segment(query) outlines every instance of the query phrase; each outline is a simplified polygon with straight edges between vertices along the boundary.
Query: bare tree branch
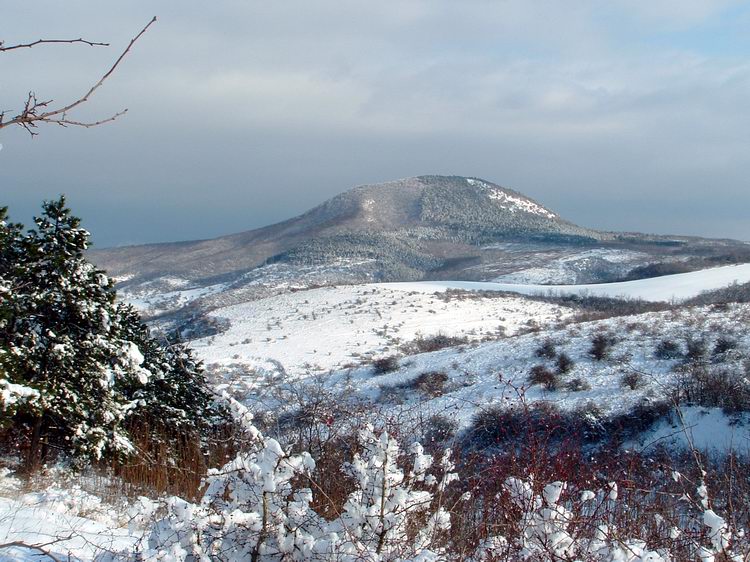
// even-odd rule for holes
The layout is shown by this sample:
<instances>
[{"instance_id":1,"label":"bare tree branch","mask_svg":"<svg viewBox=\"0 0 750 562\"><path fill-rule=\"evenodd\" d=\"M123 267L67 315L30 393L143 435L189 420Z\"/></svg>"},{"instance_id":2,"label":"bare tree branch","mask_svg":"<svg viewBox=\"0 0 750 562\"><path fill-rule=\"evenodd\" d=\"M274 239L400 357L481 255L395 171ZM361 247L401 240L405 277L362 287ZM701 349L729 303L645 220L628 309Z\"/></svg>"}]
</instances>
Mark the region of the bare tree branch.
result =
<instances>
[{"instance_id":1,"label":"bare tree branch","mask_svg":"<svg viewBox=\"0 0 750 562\"><path fill-rule=\"evenodd\" d=\"M0 52L2 52L25 48L31 48L37 45L44 44L57 44L64 43L69 44L80 43L92 46L109 46L109 43L93 42L79 38L77 39L64 40L56 39L41 39L28 43L9 46L4 46L4 42L0 40Z\"/></svg>"},{"instance_id":2,"label":"bare tree branch","mask_svg":"<svg viewBox=\"0 0 750 562\"><path fill-rule=\"evenodd\" d=\"M63 126L92 127L112 121L123 115L127 112L127 108L114 114L107 118L91 122L86 122L69 119L66 114L71 110L87 102L112 74L130 51L132 47L157 19L153 17L143 29L135 36L106 73L81 97L75 101L57 109L48 109L53 100L39 101L33 91L29 93L23 109L19 114L9 120L5 120L5 112L0 112L0 129L13 125L22 126L32 137L37 134L34 130L39 123L49 123ZM94 43L79 39L70 41L54 40L41 40L24 45L1 48L3 50L32 46L40 43L71 42L82 42L93 46L106 44Z\"/></svg>"},{"instance_id":3,"label":"bare tree branch","mask_svg":"<svg viewBox=\"0 0 750 562\"><path fill-rule=\"evenodd\" d=\"M62 538L43 544L30 544L23 541L13 541L1 544L0 545L0 550L15 547L35 551L55 562L63 562L62 560L49 552L46 547L56 543L72 539L72 535L66 538Z\"/></svg>"}]
</instances>

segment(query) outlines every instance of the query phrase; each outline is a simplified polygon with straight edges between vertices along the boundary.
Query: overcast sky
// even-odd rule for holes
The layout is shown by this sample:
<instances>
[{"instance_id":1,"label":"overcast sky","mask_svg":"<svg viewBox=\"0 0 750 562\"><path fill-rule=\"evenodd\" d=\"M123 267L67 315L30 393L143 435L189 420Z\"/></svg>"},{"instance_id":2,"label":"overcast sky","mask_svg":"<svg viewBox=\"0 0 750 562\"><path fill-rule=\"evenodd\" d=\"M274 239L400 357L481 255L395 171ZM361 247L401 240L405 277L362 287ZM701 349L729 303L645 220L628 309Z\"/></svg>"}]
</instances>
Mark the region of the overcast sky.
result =
<instances>
[{"instance_id":1,"label":"overcast sky","mask_svg":"<svg viewBox=\"0 0 750 562\"><path fill-rule=\"evenodd\" d=\"M12 218L27 222L43 200L64 192L93 235L96 246L204 238L250 229L291 217L354 185L424 174L475 175L525 193L580 225L605 229L729 237L750 240L750 10L747 3L717 0L494 0L337 0L96 1L4 2L0 13L6 45L41 38L83 37L113 44L107 49L77 45L43 46L0 54L0 107L13 114L29 91L64 102L78 97L105 71L126 44L155 14L159 19L78 118L100 118L126 107L130 112L118 121L89 131L44 127L33 141L22 129L0 131L0 205L10 205Z\"/></svg>"}]
</instances>

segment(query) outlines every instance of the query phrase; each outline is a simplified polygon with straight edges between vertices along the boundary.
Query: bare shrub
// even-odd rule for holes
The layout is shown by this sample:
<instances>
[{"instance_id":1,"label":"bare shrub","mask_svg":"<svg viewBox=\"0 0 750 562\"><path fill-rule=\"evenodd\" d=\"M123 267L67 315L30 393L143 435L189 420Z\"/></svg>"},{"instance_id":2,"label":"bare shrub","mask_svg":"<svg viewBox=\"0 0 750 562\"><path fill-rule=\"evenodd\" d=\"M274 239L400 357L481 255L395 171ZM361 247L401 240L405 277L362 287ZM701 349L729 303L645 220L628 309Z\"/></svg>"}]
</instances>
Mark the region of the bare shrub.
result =
<instances>
[{"instance_id":1,"label":"bare shrub","mask_svg":"<svg viewBox=\"0 0 750 562\"><path fill-rule=\"evenodd\" d=\"M621 377L620 381L622 388L628 388L631 390L635 390L642 387L644 383L643 377L640 373L636 372L628 372Z\"/></svg>"},{"instance_id":2,"label":"bare shrub","mask_svg":"<svg viewBox=\"0 0 750 562\"><path fill-rule=\"evenodd\" d=\"M677 384L676 401L708 407L719 407L729 413L733 413L750 411L750 386L747 382L746 374L739 371L703 365L696 364L688 366L682 370L680 379Z\"/></svg>"},{"instance_id":3,"label":"bare shrub","mask_svg":"<svg viewBox=\"0 0 750 562\"><path fill-rule=\"evenodd\" d=\"M737 347L737 342L733 339L726 336L720 336L716 341L712 353L715 358L723 355Z\"/></svg>"},{"instance_id":4,"label":"bare shrub","mask_svg":"<svg viewBox=\"0 0 750 562\"><path fill-rule=\"evenodd\" d=\"M668 360L681 358L683 355L680 345L676 342L670 339L662 339L657 343L654 354L657 359Z\"/></svg>"},{"instance_id":5,"label":"bare shrub","mask_svg":"<svg viewBox=\"0 0 750 562\"><path fill-rule=\"evenodd\" d=\"M547 359L554 359L556 355L556 351L554 342L549 338L544 340L544 341L540 346L535 352L535 355L540 358Z\"/></svg>"},{"instance_id":6,"label":"bare shrub","mask_svg":"<svg viewBox=\"0 0 750 562\"><path fill-rule=\"evenodd\" d=\"M575 365L575 362L565 352L561 352L557 357L556 362L557 372L560 374L565 374L571 371Z\"/></svg>"},{"instance_id":7,"label":"bare shrub","mask_svg":"<svg viewBox=\"0 0 750 562\"><path fill-rule=\"evenodd\" d=\"M596 361L601 361L607 358L615 342L614 338L613 338L607 334L601 333L596 333L591 340L591 346L589 353Z\"/></svg>"},{"instance_id":8,"label":"bare shrub","mask_svg":"<svg viewBox=\"0 0 750 562\"><path fill-rule=\"evenodd\" d=\"M561 437L566 432L561 424L556 423L560 418L560 411L555 405L548 402L536 402L530 405L516 403L511 406L499 405L483 409L474 416L469 432L469 441L471 446L486 447L497 446L522 439L527 442L536 435L554 433L555 437Z\"/></svg>"},{"instance_id":9,"label":"bare shrub","mask_svg":"<svg viewBox=\"0 0 750 562\"><path fill-rule=\"evenodd\" d=\"M385 357L379 358L373 361L372 365L373 367L373 375L381 375L389 373L398 370L399 366L399 360L397 356L387 356Z\"/></svg>"},{"instance_id":10,"label":"bare shrub","mask_svg":"<svg viewBox=\"0 0 750 562\"><path fill-rule=\"evenodd\" d=\"M407 386L427 396L434 397L440 396L444 393L445 387L445 383L450 379L446 373L438 371L424 372L407 384Z\"/></svg>"},{"instance_id":11,"label":"bare shrub","mask_svg":"<svg viewBox=\"0 0 750 562\"><path fill-rule=\"evenodd\" d=\"M546 390L553 391L558 389L560 385L559 375L558 374L542 365L537 365L531 368L528 380L530 384L543 386Z\"/></svg>"},{"instance_id":12,"label":"bare shrub","mask_svg":"<svg viewBox=\"0 0 750 562\"><path fill-rule=\"evenodd\" d=\"M444 395L446 382L450 379L446 373L439 371L432 371L422 373L413 379L401 383L390 385L384 385L380 387L380 400L395 403L402 403L409 393L416 391L427 397L433 398Z\"/></svg>"},{"instance_id":13,"label":"bare shrub","mask_svg":"<svg viewBox=\"0 0 750 562\"><path fill-rule=\"evenodd\" d=\"M698 362L704 360L707 354L707 343L704 338L694 337L688 337L686 340L686 348L685 359L691 362Z\"/></svg>"},{"instance_id":14,"label":"bare shrub","mask_svg":"<svg viewBox=\"0 0 750 562\"><path fill-rule=\"evenodd\" d=\"M410 354L433 352L450 347L454 347L468 343L468 337L449 336L443 333L440 333L429 336L419 336L409 343L404 345L402 349L405 353Z\"/></svg>"},{"instance_id":15,"label":"bare shrub","mask_svg":"<svg viewBox=\"0 0 750 562\"><path fill-rule=\"evenodd\" d=\"M425 439L425 445L430 444L443 444L449 441L455 437L458 427L458 421L445 415L435 414L428 419L426 423L426 428L424 433Z\"/></svg>"},{"instance_id":16,"label":"bare shrub","mask_svg":"<svg viewBox=\"0 0 750 562\"><path fill-rule=\"evenodd\" d=\"M590 384L579 376L570 380L565 386L566 390L572 392L576 392L590 390L591 388Z\"/></svg>"}]
</instances>

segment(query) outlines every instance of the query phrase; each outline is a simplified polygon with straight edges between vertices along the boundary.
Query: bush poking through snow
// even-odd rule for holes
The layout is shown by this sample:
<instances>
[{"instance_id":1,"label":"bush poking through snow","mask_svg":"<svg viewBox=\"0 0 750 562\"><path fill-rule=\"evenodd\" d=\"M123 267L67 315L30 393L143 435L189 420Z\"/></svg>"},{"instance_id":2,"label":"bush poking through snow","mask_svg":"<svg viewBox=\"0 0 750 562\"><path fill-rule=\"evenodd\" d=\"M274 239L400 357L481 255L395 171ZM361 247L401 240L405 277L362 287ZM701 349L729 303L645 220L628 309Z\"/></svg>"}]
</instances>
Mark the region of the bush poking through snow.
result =
<instances>
[{"instance_id":1,"label":"bush poking through snow","mask_svg":"<svg viewBox=\"0 0 750 562\"><path fill-rule=\"evenodd\" d=\"M443 333L439 333L429 336L424 336L420 335L411 342L403 346L403 351L408 354L413 354L433 352L450 347L454 347L468 343L468 337L449 336Z\"/></svg>"},{"instance_id":2,"label":"bush poking through snow","mask_svg":"<svg viewBox=\"0 0 750 562\"><path fill-rule=\"evenodd\" d=\"M445 391L445 385L449 378L446 373L438 371L429 371L421 374L408 384L408 386L429 397L438 397L443 395Z\"/></svg>"},{"instance_id":3,"label":"bush poking through snow","mask_svg":"<svg viewBox=\"0 0 750 562\"><path fill-rule=\"evenodd\" d=\"M575 362L571 359L569 355L562 351L557 357L556 362L556 366L558 374L566 374L572 370L575 366Z\"/></svg>"},{"instance_id":4,"label":"bush poking through snow","mask_svg":"<svg viewBox=\"0 0 750 562\"><path fill-rule=\"evenodd\" d=\"M686 350L685 357L687 361L695 363L703 361L707 354L707 343L705 339L701 337L688 337L686 340Z\"/></svg>"},{"instance_id":5,"label":"bush poking through snow","mask_svg":"<svg viewBox=\"0 0 750 562\"><path fill-rule=\"evenodd\" d=\"M654 355L657 359L667 360L680 359L683 355L680 345L676 342L670 339L662 339L657 343Z\"/></svg>"},{"instance_id":6,"label":"bush poking through snow","mask_svg":"<svg viewBox=\"0 0 750 562\"><path fill-rule=\"evenodd\" d=\"M702 364L691 364L681 369L675 393L675 397L679 402L707 407L718 407L729 413L750 412L750 384L745 374L734 370Z\"/></svg>"},{"instance_id":7,"label":"bush poking through snow","mask_svg":"<svg viewBox=\"0 0 750 562\"><path fill-rule=\"evenodd\" d=\"M642 387L644 383L643 377L640 373L636 372L628 372L622 376L620 381L623 388L627 388L631 390L635 390Z\"/></svg>"},{"instance_id":8,"label":"bush poking through snow","mask_svg":"<svg viewBox=\"0 0 750 562\"><path fill-rule=\"evenodd\" d=\"M736 348L738 343L735 340L725 336L720 336L716 341L712 353L715 358L719 358L728 352Z\"/></svg>"},{"instance_id":9,"label":"bush poking through snow","mask_svg":"<svg viewBox=\"0 0 750 562\"><path fill-rule=\"evenodd\" d=\"M583 379L579 377L575 377L568 382L565 386L566 390L573 392L577 392L589 390L591 389L591 385Z\"/></svg>"},{"instance_id":10,"label":"bush poking through snow","mask_svg":"<svg viewBox=\"0 0 750 562\"><path fill-rule=\"evenodd\" d=\"M596 361L601 361L607 358L615 342L613 338L606 334L598 333L592 337L589 353Z\"/></svg>"},{"instance_id":11,"label":"bush poking through snow","mask_svg":"<svg viewBox=\"0 0 750 562\"><path fill-rule=\"evenodd\" d=\"M376 375L381 375L389 373L398 370L399 366L399 362L398 357L394 356L388 356L380 358L373 361L373 373Z\"/></svg>"},{"instance_id":12,"label":"bush poking through snow","mask_svg":"<svg viewBox=\"0 0 750 562\"><path fill-rule=\"evenodd\" d=\"M543 343L540 346L535 352L535 355L540 358L547 359L554 359L556 355L556 351L554 342L549 339L545 339Z\"/></svg>"},{"instance_id":13,"label":"bush poking through snow","mask_svg":"<svg viewBox=\"0 0 750 562\"><path fill-rule=\"evenodd\" d=\"M528 380L531 385L541 385L545 390L554 391L558 389L560 385L559 375L553 371L542 365L537 365L531 368Z\"/></svg>"}]
</instances>

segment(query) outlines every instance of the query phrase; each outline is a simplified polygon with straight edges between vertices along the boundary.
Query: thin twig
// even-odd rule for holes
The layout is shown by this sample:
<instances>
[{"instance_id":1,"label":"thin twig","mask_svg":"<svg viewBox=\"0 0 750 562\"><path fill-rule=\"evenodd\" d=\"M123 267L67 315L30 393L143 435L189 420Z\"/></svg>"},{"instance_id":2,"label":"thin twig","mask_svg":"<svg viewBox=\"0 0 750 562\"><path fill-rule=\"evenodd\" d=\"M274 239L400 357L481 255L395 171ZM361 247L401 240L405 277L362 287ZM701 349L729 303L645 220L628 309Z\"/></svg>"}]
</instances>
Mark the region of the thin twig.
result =
<instances>
[{"instance_id":1,"label":"thin twig","mask_svg":"<svg viewBox=\"0 0 750 562\"><path fill-rule=\"evenodd\" d=\"M110 46L110 43L97 42L93 42L79 38L77 39L66 40L56 39L40 39L29 43L13 45L6 47L3 42L0 42L0 52L2 52L25 48L31 48L37 45L44 44L69 44L80 43L92 46Z\"/></svg>"},{"instance_id":2,"label":"thin twig","mask_svg":"<svg viewBox=\"0 0 750 562\"><path fill-rule=\"evenodd\" d=\"M13 125L22 126L32 137L36 135L34 131L38 123L53 123L64 127L73 126L88 128L100 125L114 120L123 115L127 112L127 108L114 114L107 118L90 122L86 122L68 119L67 113L73 109L87 102L112 74L130 51L132 47L157 19L153 17L143 29L135 36L106 73L81 97L75 101L57 109L45 110L54 100L38 101L34 93L30 91L22 112L11 120L3 121L4 113L0 113L0 129ZM47 42L70 42L72 41L50 40ZM21 46L12 46L3 49L19 48ZM40 43L35 42L25 46L29 46ZM89 41L79 40L89 45ZM79 42L78 39L71 42ZM92 45L99 45L97 42Z\"/></svg>"}]
</instances>

